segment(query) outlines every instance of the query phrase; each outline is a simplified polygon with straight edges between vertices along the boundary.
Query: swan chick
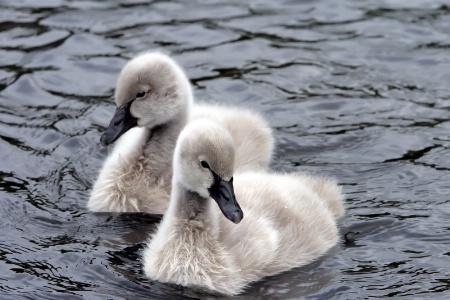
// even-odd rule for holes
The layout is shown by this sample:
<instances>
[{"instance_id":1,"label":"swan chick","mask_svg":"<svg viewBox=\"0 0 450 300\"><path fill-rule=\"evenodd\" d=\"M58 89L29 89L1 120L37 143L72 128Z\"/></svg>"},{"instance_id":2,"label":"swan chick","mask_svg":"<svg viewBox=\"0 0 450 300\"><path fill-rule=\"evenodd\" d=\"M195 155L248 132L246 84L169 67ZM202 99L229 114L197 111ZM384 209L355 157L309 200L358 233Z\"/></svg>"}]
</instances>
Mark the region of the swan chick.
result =
<instances>
[{"instance_id":1,"label":"swan chick","mask_svg":"<svg viewBox=\"0 0 450 300\"><path fill-rule=\"evenodd\" d=\"M89 210L97 212L140 212L164 214L169 204L171 186L173 153L179 133L188 122L203 117L208 117L216 120L228 129L236 145L236 170L266 169L272 157L274 142L271 129L263 119L251 111L214 105L194 104L191 84L181 67L169 56L156 52L148 52L137 56L128 62L121 71L115 92L116 110L107 129L101 137L101 144L106 145L115 144L111 154L107 157L92 190L87 206Z\"/></svg>"},{"instance_id":2,"label":"swan chick","mask_svg":"<svg viewBox=\"0 0 450 300\"><path fill-rule=\"evenodd\" d=\"M280 174L263 171L252 171L235 174L235 145L232 137L223 125L205 118L192 121L181 132L174 152L172 192L168 210L155 233L148 240L142 257L144 273L151 279L191 287L206 289L228 295L240 294L248 284L265 276L272 275L309 263L321 256L338 242L337 219L344 214L341 190L334 181L304 174Z\"/></svg>"},{"instance_id":3,"label":"swan chick","mask_svg":"<svg viewBox=\"0 0 450 300\"><path fill-rule=\"evenodd\" d=\"M101 137L101 144L108 145L116 142L112 152L107 158L94 185L87 207L90 211L127 212L143 212L163 214L167 208L171 185L172 170L171 165L174 147L180 131L188 121L193 98L190 84L182 69L168 56L157 52L151 52L142 54L129 61L122 70L118 79L115 97L117 108L107 129Z\"/></svg>"}]
</instances>

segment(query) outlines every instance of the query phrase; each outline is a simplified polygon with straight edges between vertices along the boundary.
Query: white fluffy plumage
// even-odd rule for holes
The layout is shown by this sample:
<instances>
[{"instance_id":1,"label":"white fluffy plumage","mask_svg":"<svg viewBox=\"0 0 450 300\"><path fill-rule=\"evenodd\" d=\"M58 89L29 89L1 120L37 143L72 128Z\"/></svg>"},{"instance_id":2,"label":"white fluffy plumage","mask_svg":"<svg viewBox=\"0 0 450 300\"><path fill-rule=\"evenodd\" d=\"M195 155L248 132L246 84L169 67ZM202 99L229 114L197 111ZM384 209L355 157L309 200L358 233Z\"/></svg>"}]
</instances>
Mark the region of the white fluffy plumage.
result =
<instances>
[{"instance_id":1,"label":"white fluffy plumage","mask_svg":"<svg viewBox=\"0 0 450 300\"><path fill-rule=\"evenodd\" d=\"M237 145L235 166L238 171L267 168L272 156L274 142L271 129L263 119L255 113L248 110L203 104L194 104L191 85L183 70L173 59L166 55L156 52L148 52L135 57L125 65L119 77L115 94L116 107L122 107L134 99L129 111L137 120L138 127L134 127L123 134L116 143L112 152L106 160L93 187L87 206L89 210L97 212L142 212L162 214L166 211L170 197L172 170L172 157L178 135L185 125L192 120L205 116L215 119L228 129ZM146 91L145 97L136 99L136 94L141 91Z\"/></svg>"},{"instance_id":2,"label":"white fluffy plumage","mask_svg":"<svg viewBox=\"0 0 450 300\"><path fill-rule=\"evenodd\" d=\"M193 287L199 287L229 295L240 294L248 284L265 276L272 275L310 263L324 254L338 242L337 220L344 215L343 196L341 189L334 180L299 173L283 174L259 170L235 173L233 166L235 145L231 136L225 127L211 120L199 119L188 124L179 137L174 155L174 166L171 198L169 208L156 232L148 241L142 257L145 273L150 279ZM226 218L219 208L217 200L207 196L217 177L229 182L234 174L234 196L242 209L244 218L236 225Z\"/></svg>"}]
</instances>

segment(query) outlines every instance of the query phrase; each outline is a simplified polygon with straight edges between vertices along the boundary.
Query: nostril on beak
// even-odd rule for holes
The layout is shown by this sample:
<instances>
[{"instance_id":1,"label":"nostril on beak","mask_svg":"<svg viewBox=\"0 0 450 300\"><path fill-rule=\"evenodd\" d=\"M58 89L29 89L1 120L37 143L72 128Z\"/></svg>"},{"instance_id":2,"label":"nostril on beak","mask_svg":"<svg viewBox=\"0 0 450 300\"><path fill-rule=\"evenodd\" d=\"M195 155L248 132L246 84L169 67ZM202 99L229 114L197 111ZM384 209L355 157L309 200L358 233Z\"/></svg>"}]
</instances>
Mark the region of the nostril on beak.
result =
<instances>
[{"instance_id":1,"label":"nostril on beak","mask_svg":"<svg viewBox=\"0 0 450 300\"><path fill-rule=\"evenodd\" d=\"M221 196L224 198L228 201L230 200L229 190L224 186L223 186L220 188Z\"/></svg>"}]
</instances>

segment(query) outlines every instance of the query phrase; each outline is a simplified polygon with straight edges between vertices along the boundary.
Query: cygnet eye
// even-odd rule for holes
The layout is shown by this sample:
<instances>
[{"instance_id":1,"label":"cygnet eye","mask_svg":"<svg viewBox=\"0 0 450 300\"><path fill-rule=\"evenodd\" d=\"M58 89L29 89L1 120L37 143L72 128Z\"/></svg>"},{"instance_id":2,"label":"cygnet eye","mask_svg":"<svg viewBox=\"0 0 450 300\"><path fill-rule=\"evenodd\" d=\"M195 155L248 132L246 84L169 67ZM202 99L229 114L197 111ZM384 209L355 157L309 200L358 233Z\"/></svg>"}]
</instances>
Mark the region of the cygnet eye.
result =
<instances>
[{"instance_id":1,"label":"cygnet eye","mask_svg":"<svg viewBox=\"0 0 450 300\"><path fill-rule=\"evenodd\" d=\"M205 168L210 169L210 168L209 164L205 161L201 161L200 163L203 168Z\"/></svg>"},{"instance_id":2,"label":"cygnet eye","mask_svg":"<svg viewBox=\"0 0 450 300\"><path fill-rule=\"evenodd\" d=\"M136 98L141 98L145 96L146 94L146 92L144 91L140 91L136 94Z\"/></svg>"}]
</instances>

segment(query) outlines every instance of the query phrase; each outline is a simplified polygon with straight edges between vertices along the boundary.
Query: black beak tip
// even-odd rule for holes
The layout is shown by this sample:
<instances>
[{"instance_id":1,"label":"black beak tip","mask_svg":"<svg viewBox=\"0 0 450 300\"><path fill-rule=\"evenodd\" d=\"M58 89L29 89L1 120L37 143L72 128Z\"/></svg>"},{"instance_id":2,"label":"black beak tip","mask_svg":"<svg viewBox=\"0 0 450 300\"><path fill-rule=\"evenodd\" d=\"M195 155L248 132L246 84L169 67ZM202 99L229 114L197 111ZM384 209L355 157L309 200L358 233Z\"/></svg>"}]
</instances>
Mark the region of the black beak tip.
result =
<instances>
[{"instance_id":1,"label":"black beak tip","mask_svg":"<svg viewBox=\"0 0 450 300\"><path fill-rule=\"evenodd\" d=\"M240 223L240 222L243 218L243 214L242 210L237 210L232 214L231 219L231 221L236 224Z\"/></svg>"},{"instance_id":2,"label":"black beak tip","mask_svg":"<svg viewBox=\"0 0 450 300\"><path fill-rule=\"evenodd\" d=\"M109 145L110 144L106 142L106 138L105 134L103 134L100 139L100 142L103 147L105 147Z\"/></svg>"}]
</instances>

